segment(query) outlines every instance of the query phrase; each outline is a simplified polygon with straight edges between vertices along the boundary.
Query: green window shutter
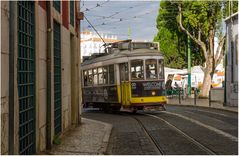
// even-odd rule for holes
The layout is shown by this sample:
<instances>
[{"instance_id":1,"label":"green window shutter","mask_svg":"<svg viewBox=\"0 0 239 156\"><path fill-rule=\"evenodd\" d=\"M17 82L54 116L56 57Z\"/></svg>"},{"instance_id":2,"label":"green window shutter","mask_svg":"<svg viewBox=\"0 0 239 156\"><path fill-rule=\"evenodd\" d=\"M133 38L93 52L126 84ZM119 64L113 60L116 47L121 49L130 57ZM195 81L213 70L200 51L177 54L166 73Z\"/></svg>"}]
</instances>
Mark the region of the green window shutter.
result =
<instances>
[{"instance_id":1,"label":"green window shutter","mask_svg":"<svg viewBox=\"0 0 239 156\"><path fill-rule=\"evenodd\" d=\"M54 0L53 2L53 6L60 14L61 10L61 1L58 1Z\"/></svg>"},{"instance_id":2,"label":"green window shutter","mask_svg":"<svg viewBox=\"0 0 239 156\"><path fill-rule=\"evenodd\" d=\"M61 122L62 122L61 118L62 114L61 112L62 104L61 93L62 95L61 84L61 31L60 24L54 21L53 25L54 33L53 32L54 40L54 127L55 135L57 135L61 133L61 129L62 127Z\"/></svg>"},{"instance_id":3,"label":"green window shutter","mask_svg":"<svg viewBox=\"0 0 239 156\"><path fill-rule=\"evenodd\" d=\"M74 16L75 12L74 1L70 1L70 23L74 28L74 18L75 14Z\"/></svg>"},{"instance_id":4,"label":"green window shutter","mask_svg":"<svg viewBox=\"0 0 239 156\"><path fill-rule=\"evenodd\" d=\"M19 155L26 155L35 154L36 149L35 148L35 121L36 117L35 108L35 93L36 95L35 86L35 17L35 3L31 1L18 1L18 43L17 76L18 91L19 109Z\"/></svg>"}]
</instances>

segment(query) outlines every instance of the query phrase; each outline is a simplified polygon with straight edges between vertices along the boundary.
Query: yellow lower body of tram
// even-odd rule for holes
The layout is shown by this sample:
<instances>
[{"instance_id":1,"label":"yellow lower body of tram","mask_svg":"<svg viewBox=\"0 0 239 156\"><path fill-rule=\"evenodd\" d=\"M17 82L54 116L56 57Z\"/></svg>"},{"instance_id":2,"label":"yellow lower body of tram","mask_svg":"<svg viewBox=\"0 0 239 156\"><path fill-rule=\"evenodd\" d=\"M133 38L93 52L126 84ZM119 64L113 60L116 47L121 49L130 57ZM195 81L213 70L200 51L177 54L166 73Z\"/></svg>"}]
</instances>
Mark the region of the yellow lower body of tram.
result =
<instances>
[{"instance_id":1,"label":"yellow lower body of tram","mask_svg":"<svg viewBox=\"0 0 239 156\"><path fill-rule=\"evenodd\" d=\"M121 82L121 85L102 86L83 88L83 99L84 107L88 107L101 108L107 110L117 110L135 112L138 110L165 110L164 106L167 102L167 98L166 98L164 90L162 87L160 89L158 84L159 84L164 82L131 82L127 81L125 82ZM147 87L145 90L145 87L139 87L133 88L132 85L137 83L138 87L142 84L153 84L153 83L157 85L157 87Z\"/></svg>"},{"instance_id":2,"label":"yellow lower body of tram","mask_svg":"<svg viewBox=\"0 0 239 156\"><path fill-rule=\"evenodd\" d=\"M117 86L118 93L119 97L119 102L121 105L121 109L124 110L132 110L132 111L153 109L159 109L163 108L164 110L164 106L167 102L167 99L165 95L164 94L160 95L156 95L156 90L152 89L153 90L148 90L148 92L151 92L151 95L144 96L140 96L134 97L132 94L132 87L131 82L122 82L120 86Z\"/></svg>"}]
</instances>

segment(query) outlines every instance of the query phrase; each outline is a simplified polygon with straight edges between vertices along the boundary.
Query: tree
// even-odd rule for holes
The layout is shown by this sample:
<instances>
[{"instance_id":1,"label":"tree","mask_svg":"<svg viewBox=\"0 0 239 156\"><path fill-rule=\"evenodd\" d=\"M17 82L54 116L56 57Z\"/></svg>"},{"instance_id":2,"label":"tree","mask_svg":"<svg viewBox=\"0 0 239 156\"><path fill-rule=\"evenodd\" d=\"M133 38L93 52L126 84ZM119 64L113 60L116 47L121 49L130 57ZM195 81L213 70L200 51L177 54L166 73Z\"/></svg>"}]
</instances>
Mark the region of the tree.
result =
<instances>
[{"instance_id":1,"label":"tree","mask_svg":"<svg viewBox=\"0 0 239 156\"><path fill-rule=\"evenodd\" d=\"M222 19L226 16L227 10L232 10L233 12L238 11L238 2L220 1L168 1L165 5L169 8L178 8L173 10L171 14L172 18L169 17L161 18L167 22L160 22L166 24L164 25L170 27L169 23L174 26L172 28L178 31L178 28L186 35L190 37L193 42L193 46L190 47L196 47L196 51L197 51L204 61L203 62L204 80L202 88L201 97L206 97L208 96L211 84L211 79L217 66L221 61L224 55L225 47L225 39L226 35L222 31ZM218 42L218 47L215 47L215 40L219 41ZM175 21L177 24L177 28L175 28Z\"/></svg>"},{"instance_id":2,"label":"tree","mask_svg":"<svg viewBox=\"0 0 239 156\"><path fill-rule=\"evenodd\" d=\"M178 14L178 9L177 4L172 3L169 1L161 1L160 4L159 15L158 13L157 22L158 33L153 40L159 42L160 46L160 51L164 54L165 62L165 66L175 68L186 68L187 66L187 35L179 29L179 26L177 20L176 21ZM202 51L198 46L198 45L192 42L191 41L192 65L202 65L204 61L204 59L202 56Z\"/></svg>"},{"instance_id":3,"label":"tree","mask_svg":"<svg viewBox=\"0 0 239 156\"><path fill-rule=\"evenodd\" d=\"M196 1L194 2L179 2L178 5L179 10L178 21L181 30L184 32L202 49L205 60L204 73L204 79L202 89L200 96L207 97L210 89L211 83L211 79L215 70L215 69L222 59L224 54L225 42L225 35L219 32L222 20L223 13L222 10L224 4L223 1L204 1L202 2ZM219 39L218 46L214 54L214 47L216 34ZM186 27L189 27L188 26L194 30L192 34Z\"/></svg>"}]
</instances>

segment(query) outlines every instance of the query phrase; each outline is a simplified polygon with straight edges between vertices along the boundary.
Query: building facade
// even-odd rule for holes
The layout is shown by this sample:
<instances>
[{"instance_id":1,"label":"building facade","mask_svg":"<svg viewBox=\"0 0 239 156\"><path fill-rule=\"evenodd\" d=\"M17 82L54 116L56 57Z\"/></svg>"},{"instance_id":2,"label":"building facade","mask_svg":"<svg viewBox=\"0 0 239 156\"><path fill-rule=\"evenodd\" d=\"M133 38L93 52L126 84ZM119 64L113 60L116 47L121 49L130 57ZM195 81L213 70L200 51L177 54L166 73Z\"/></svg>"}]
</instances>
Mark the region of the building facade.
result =
<instances>
[{"instance_id":1,"label":"building facade","mask_svg":"<svg viewBox=\"0 0 239 156\"><path fill-rule=\"evenodd\" d=\"M2 1L1 4L1 154L35 154L46 149L50 149L52 144L62 136L66 131L80 123L81 104L80 87L80 69L79 65L80 51L79 18L78 2L70 1Z\"/></svg>"},{"instance_id":2,"label":"building facade","mask_svg":"<svg viewBox=\"0 0 239 156\"><path fill-rule=\"evenodd\" d=\"M226 66L225 71L226 69L225 86L225 105L230 106L238 106L238 12L229 17L225 20L226 24L227 38L227 50L226 48L227 53L225 59L226 57Z\"/></svg>"},{"instance_id":3,"label":"building facade","mask_svg":"<svg viewBox=\"0 0 239 156\"><path fill-rule=\"evenodd\" d=\"M117 36L111 35L112 36L105 34L101 34L101 38L102 36L103 40L98 36L99 35L93 33L89 31L85 31L81 32L81 60L83 56L89 56L94 53L98 53L103 52L104 47L103 46L104 43L110 43L120 41L117 38Z\"/></svg>"}]
</instances>

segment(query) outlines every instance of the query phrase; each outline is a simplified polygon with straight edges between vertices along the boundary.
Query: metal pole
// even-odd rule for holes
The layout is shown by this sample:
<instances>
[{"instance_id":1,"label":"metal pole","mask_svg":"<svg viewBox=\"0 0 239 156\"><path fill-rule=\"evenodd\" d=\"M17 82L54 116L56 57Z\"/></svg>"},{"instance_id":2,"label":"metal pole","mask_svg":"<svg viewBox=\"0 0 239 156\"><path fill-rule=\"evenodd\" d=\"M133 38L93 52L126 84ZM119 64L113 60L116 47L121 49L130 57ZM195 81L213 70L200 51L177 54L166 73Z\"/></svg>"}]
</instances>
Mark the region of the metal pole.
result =
<instances>
[{"instance_id":1,"label":"metal pole","mask_svg":"<svg viewBox=\"0 0 239 156\"><path fill-rule=\"evenodd\" d=\"M187 36L188 50L187 49L188 53L188 96L192 95L191 94L191 57L190 42L190 38L191 37Z\"/></svg>"},{"instance_id":2,"label":"metal pole","mask_svg":"<svg viewBox=\"0 0 239 156\"><path fill-rule=\"evenodd\" d=\"M9 4L9 10L10 8L9 15L9 60L9 113L8 128L9 126L8 133L8 137L9 141L8 142L8 154L12 155L17 153L14 153L14 147L15 143L14 138L14 133L16 121L17 120L14 116L15 110L16 109L15 102L16 98L15 97L15 93L17 88L15 86L15 80L17 79L15 74L16 72L16 66L15 66L17 62L16 57L17 57L16 48L15 44L17 40L17 34L16 36L17 30L17 2L15 1L10 1Z\"/></svg>"},{"instance_id":3,"label":"metal pole","mask_svg":"<svg viewBox=\"0 0 239 156\"><path fill-rule=\"evenodd\" d=\"M209 92L209 107L211 107L211 89Z\"/></svg>"},{"instance_id":4,"label":"metal pole","mask_svg":"<svg viewBox=\"0 0 239 156\"><path fill-rule=\"evenodd\" d=\"M196 105L197 92L197 89L195 87L194 92L194 105Z\"/></svg>"},{"instance_id":5,"label":"metal pole","mask_svg":"<svg viewBox=\"0 0 239 156\"><path fill-rule=\"evenodd\" d=\"M181 96L180 92L181 92L179 88L178 90L179 92L178 96L179 94L179 104L181 104Z\"/></svg>"},{"instance_id":6,"label":"metal pole","mask_svg":"<svg viewBox=\"0 0 239 156\"><path fill-rule=\"evenodd\" d=\"M52 70L51 66L52 62L52 42L52 33L51 16L51 2L49 1L46 2L47 8L47 12L46 10L47 16L47 68L46 66L47 74L47 100L46 117L46 149L51 149L52 144L51 139L52 136L51 131L52 124L51 123L51 114L52 116L51 110L52 112L51 103L52 98L51 96L51 92L52 86L51 88L52 82L51 84Z\"/></svg>"}]
</instances>

